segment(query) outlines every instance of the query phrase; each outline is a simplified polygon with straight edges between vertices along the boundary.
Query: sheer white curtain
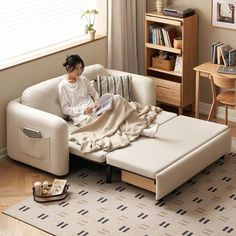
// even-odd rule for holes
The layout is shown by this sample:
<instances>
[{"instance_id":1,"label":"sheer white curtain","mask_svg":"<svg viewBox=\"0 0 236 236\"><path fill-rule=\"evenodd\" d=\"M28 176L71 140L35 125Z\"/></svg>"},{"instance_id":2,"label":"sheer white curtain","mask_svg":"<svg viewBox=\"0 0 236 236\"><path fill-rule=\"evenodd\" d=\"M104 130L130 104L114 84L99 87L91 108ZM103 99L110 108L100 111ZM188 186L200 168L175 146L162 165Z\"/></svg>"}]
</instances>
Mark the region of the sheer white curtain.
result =
<instances>
[{"instance_id":1,"label":"sheer white curtain","mask_svg":"<svg viewBox=\"0 0 236 236\"><path fill-rule=\"evenodd\" d=\"M72 44L78 44L80 40L86 39L84 28L87 22L85 18L81 18L82 13L88 9L97 9L100 13L96 16L95 27L99 34L104 34L105 32L104 26L106 22L106 12L107 0L91 0L87 1L81 0L42 0L38 1L26 0L12 0L2 1L0 0L0 28L1 32L0 41L0 70L14 64L50 54L63 48L71 47Z\"/></svg>"},{"instance_id":2,"label":"sheer white curtain","mask_svg":"<svg viewBox=\"0 0 236 236\"><path fill-rule=\"evenodd\" d=\"M129 72L134 73L144 74L144 23L146 8L146 0L109 0L108 27L108 67L114 69L121 70Z\"/></svg>"}]
</instances>

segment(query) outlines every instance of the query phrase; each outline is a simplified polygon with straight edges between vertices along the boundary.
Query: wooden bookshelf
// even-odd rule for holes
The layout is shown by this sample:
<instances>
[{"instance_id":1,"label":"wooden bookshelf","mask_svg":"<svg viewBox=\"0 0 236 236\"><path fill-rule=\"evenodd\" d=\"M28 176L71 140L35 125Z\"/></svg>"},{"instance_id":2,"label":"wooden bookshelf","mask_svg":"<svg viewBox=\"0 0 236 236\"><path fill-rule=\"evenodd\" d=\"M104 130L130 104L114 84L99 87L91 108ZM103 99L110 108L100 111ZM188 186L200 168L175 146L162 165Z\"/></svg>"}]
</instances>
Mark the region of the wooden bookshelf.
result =
<instances>
[{"instance_id":1,"label":"wooden bookshelf","mask_svg":"<svg viewBox=\"0 0 236 236\"><path fill-rule=\"evenodd\" d=\"M179 113L182 114L184 107L195 103L195 75L193 69L197 64L197 48L198 16L195 14L185 18L181 18L166 16L155 12L146 13L145 22L145 71L146 75L153 79L156 85L156 98L158 102L175 106L179 108ZM160 45L160 39L156 40L153 40L153 27L157 27L161 29L170 26L176 31L176 37L182 37L182 49L173 48L173 41L169 47L162 43ZM152 63L152 58L158 55L160 51L166 53L172 57L181 57L182 63L181 61L178 71L176 67L173 70L169 71L158 68L158 65L154 67Z\"/></svg>"}]
</instances>

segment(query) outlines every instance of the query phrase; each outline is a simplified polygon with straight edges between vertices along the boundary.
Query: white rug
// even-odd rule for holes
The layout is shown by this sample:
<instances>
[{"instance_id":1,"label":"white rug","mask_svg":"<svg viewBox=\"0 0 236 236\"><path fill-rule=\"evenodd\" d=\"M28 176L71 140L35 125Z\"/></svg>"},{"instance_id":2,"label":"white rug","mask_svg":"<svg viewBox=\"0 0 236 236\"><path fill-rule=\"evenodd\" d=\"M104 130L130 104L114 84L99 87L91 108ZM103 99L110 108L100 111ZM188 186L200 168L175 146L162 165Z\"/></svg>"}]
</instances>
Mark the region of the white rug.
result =
<instances>
[{"instance_id":1,"label":"white rug","mask_svg":"<svg viewBox=\"0 0 236 236\"><path fill-rule=\"evenodd\" d=\"M175 236L179 235L190 236L194 235L199 236L213 236L236 235L236 154L231 153L226 157L220 159L161 200L156 202L152 193L122 182L114 182L111 184L105 184L103 170L99 170L99 167L94 167L83 169L69 177L68 181L70 185L68 198L62 202L40 204L33 201L31 197L8 209L4 213L54 235L69 236L75 235L84 236L90 235L94 236L105 235L120 236L118 235L152 236L156 235Z\"/></svg>"}]
</instances>

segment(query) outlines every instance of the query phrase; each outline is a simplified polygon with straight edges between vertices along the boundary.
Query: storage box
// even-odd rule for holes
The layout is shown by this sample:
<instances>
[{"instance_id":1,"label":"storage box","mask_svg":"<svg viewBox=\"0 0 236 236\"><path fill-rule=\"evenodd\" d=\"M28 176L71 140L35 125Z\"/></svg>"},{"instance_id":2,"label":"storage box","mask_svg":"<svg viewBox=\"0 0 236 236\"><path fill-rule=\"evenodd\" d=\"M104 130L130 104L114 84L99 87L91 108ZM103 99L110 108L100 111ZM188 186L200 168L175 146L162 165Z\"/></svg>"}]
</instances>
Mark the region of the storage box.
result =
<instances>
[{"instance_id":1,"label":"storage box","mask_svg":"<svg viewBox=\"0 0 236 236\"><path fill-rule=\"evenodd\" d=\"M167 60L160 58L156 57L152 57L152 67L165 70L170 71L174 70L175 63L175 59Z\"/></svg>"}]
</instances>

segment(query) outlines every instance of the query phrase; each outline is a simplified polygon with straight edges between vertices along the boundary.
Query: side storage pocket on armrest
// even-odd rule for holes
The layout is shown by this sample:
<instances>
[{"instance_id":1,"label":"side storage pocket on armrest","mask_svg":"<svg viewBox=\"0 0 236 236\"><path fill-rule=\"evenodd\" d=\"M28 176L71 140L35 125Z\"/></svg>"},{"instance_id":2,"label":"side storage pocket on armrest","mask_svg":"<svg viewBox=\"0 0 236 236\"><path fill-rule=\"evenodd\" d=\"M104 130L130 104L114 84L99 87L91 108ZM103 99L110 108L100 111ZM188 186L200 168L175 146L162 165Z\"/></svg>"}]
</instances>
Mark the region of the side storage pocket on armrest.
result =
<instances>
[{"instance_id":1,"label":"side storage pocket on armrest","mask_svg":"<svg viewBox=\"0 0 236 236\"><path fill-rule=\"evenodd\" d=\"M32 138L23 133L22 129L20 128L18 128L17 134L18 144L19 148L23 151L24 154L31 156L38 159L39 161L50 162L50 137L43 138Z\"/></svg>"}]
</instances>

